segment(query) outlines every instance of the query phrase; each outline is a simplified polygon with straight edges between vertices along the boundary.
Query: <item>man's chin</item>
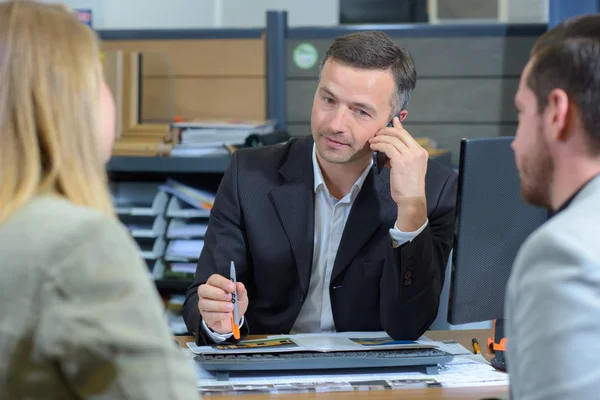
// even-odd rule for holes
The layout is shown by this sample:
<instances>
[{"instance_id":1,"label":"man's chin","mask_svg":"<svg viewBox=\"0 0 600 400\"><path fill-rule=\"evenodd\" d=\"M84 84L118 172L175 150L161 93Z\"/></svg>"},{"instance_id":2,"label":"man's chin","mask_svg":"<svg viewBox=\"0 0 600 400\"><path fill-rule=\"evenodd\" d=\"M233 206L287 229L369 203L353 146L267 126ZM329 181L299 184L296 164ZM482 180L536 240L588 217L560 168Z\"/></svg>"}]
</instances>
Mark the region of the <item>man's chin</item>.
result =
<instances>
[{"instance_id":1,"label":"man's chin","mask_svg":"<svg viewBox=\"0 0 600 400\"><path fill-rule=\"evenodd\" d=\"M350 161L350 157L340 154L330 154L326 152L324 153L326 154L322 154L322 158L327 162L333 164L345 164L349 162Z\"/></svg>"},{"instance_id":2,"label":"man's chin","mask_svg":"<svg viewBox=\"0 0 600 400\"><path fill-rule=\"evenodd\" d=\"M352 156L348 150L350 149L332 149L325 145L326 146L318 146L317 150L321 158L325 161L331 163L338 164L342 164L347 162Z\"/></svg>"},{"instance_id":3,"label":"man's chin","mask_svg":"<svg viewBox=\"0 0 600 400\"><path fill-rule=\"evenodd\" d=\"M535 190L531 188L521 186L521 197L523 201L527 204L531 206L544 208L548 208L549 206L548 202L546 198L539 190Z\"/></svg>"}]
</instances>

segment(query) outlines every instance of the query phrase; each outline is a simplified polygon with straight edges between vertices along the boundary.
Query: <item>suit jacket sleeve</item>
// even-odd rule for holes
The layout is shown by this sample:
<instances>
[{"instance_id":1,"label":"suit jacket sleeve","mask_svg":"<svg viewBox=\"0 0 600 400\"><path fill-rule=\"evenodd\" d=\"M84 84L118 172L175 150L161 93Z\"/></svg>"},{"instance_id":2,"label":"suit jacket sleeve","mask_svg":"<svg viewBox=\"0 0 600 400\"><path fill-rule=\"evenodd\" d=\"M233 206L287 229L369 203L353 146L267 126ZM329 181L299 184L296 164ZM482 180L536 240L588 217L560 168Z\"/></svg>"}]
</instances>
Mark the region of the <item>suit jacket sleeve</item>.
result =
<instances>
[{"instance_id":1,"label":"suit jacket sleeve","mask_svg":"<svg viewBox=\"0 0 600 400\"><path fill-rule=\"evenodd\" d=\"M436 318L445 275L445 269L452 246L454 233L457 180L456 172L450 171L446 176L441 178L440 189L433 193L438 197L432 212L428 215L429 223L421 233L411 241L395 248L390 244L386 258L381 282L380 307L382 325L389 335L398 340L413 340L422 335Z\"/></svg>"},{"instance_id":2,"label":"suit jacket sleeve","mask_svg":"<svg viewBox=\"0 0 600 400\"><path fill-rule=\"evenodd\" d=\"M245 284L247 288L250 283L247 280L248 272L247 242L238 190L239 151L232 153L231 160L219 186L211 212L208 229L205 235L203 249L200 255L195 276L195 281L187 291L183 309L184 320L189 332L195 335L197 345L212 344L212 340L202 328L201 317L198 307L198 287L206 282L211 275L216 274L229 278L230 261L234 261L236 266L237 280ZM249 320L245 317L245 322L241 329L241 336L245 337L249 331ZM232 336L227 342L236 342Z\"/></svg>"},{"instance_id":3,"label":"suit jacket sleeve","mask_svg":"<svg viewBox=\"0 0 600 400\"><path fill-rule=\"evenodd\" d=\"M512 396L519 399L538 400L578 399L597 398L600 379L600 368L598 364L598 334L600 330L600 263L595 250L586 247L586 233L578 232L577 223L570 220L571 229L565 227L558 230L553 226L553 230L541 228L526 241L518 255L509 282L506 301L507 353L507 369L510 375Z\"/></svg>"}]
</instances>

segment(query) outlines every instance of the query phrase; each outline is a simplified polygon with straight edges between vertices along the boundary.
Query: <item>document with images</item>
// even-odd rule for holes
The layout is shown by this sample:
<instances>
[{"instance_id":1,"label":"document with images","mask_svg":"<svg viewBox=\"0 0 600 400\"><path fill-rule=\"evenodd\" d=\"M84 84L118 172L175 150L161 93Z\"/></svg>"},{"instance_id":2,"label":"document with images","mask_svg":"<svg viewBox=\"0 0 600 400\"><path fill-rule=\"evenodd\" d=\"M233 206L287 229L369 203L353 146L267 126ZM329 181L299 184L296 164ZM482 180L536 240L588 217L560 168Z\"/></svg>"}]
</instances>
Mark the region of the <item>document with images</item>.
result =
<instances>
[{"instance_id":1,"label":"document with images","mask_svg":"<svg viewBox=\"0 0 600 400\"><path fill-rule=\"evenodd\" d=\"M268 336L263 339L243 340L235 344L218 344L210 346L198 346L191 342L187 344L191 351L196 354L240 354L263 353L304 352L366 351L390 349L424 349L437 347L432 343L425 343L413 341L396 341L383 332L371 332L367 334L363 332L351 334L346 332L342 334L336 333L287 335Z\"/></svg>"}]
</instances>

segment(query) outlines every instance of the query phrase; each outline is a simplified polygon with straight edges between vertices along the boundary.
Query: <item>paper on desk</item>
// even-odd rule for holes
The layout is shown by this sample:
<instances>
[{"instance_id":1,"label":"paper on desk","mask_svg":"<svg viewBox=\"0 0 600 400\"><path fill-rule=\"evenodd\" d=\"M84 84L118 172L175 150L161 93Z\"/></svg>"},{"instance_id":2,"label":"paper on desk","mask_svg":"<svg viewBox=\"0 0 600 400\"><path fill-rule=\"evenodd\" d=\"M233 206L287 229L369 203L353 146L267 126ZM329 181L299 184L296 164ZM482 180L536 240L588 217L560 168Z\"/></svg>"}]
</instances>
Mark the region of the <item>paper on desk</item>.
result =
<instances>
[{"instance_id":1,"label":"paper on desk","mask_svg":"<svg viewBox=\"0 0 600 400\"><path fill-rule=\"evenodd\" d=\"M502 385L508 385L509 381L509 377L507 373L499 371L494 368L485 361L483 362L471 359L471 357L457 356L451 362L444 367L445 371L440 371L440 374L435 379L445 387L487 386Z\"/></svg>"},{"instance_id":2,"label":"paper on desk","mask_svg":"<svg viewBox=\"0 0 600 400\"><path fill-rule=\"evenodd\" d=\"M394 368L383 371L379 370L375 373L357 373L350 370L345 374L319 371L318 376L311 371L306 371L293 375L287 375L285 371L266 371L232 375L229 381L225 382L216 380L214 374L203 369L199 363L195 362L197 377L197 386L200 393L205 395L218 394L265 393L322 392L337 391L390 390L408 388L448 387L476 387L508 386L509 382L508 374L497 371L486 363L475 360L471 360L469 356L456 356L448 365L440 366L438 375L428 375L418 372L394 372ZM194 354L186 350L189 358L193 359Z\"/></svg>"},{"instance_id":3,"label":"paper on desk","mask_svg":"<svg viewBox=\"0 0 600 400\"><path fill-rule=\"evenodd\" d=\"M456 355L464 355L466 356L471 355L475 355L471 351L466 348L456 341L454 340L434 341L427 337L423 335L417 342L425 344L429 343L434 344L436 348L451 354Z\"/></svg>"},{"instance_id":4,"label":"paper on desk","mask_svg":"<svg viewBox=\"0 0 600 400\"><path fill-rule=\"evenodd\" d=\"M455 340L433 341L425 336L422 336L418 342L427 343L433 343L439 349L448 353L467 359L488 365L492 364L480 353L476 355Z\"/></svg>"},{"instance_id":5,"label":"paper on desk","mask_svg":"<svg viewBox=\"0 0 600 400\"><path fill-rule=\"evenodd\" d=\"M269 336L265 339L245 340L233 345L198 346L192 342L186 344L196 354L224 354L277 353L303 351L320 352L345 351L365 351L386 349L435 348L434 343L421 343L413 341L396 341L384 333L378 335L361 333L341 335L337 333L288 335Z\"/></svg>"}]
</instances>

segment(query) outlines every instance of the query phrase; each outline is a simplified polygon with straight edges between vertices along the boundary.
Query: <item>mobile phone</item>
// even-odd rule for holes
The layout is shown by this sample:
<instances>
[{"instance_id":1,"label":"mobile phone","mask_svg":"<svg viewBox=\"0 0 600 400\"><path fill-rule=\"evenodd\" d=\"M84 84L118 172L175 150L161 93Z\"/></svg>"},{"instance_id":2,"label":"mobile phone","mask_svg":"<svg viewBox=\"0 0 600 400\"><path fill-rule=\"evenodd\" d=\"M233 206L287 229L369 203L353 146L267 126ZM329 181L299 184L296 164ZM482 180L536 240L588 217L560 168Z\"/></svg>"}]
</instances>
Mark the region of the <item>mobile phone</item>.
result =
<instances>
[{"instance_id":1,"label":"mobile phone","mask_svg":"<svg viewBox=\"0 0 600 400\"><path fill-rule=\"evenodd\" d=\"M377 151L373 151L372 158L373 156L373 161L376 173L380 174L383 169L388 161L389 159L385 153L383 152ZM393 119L388 123L387 127L392 127L393 125Z\"/></svg>"}]
</instances>

